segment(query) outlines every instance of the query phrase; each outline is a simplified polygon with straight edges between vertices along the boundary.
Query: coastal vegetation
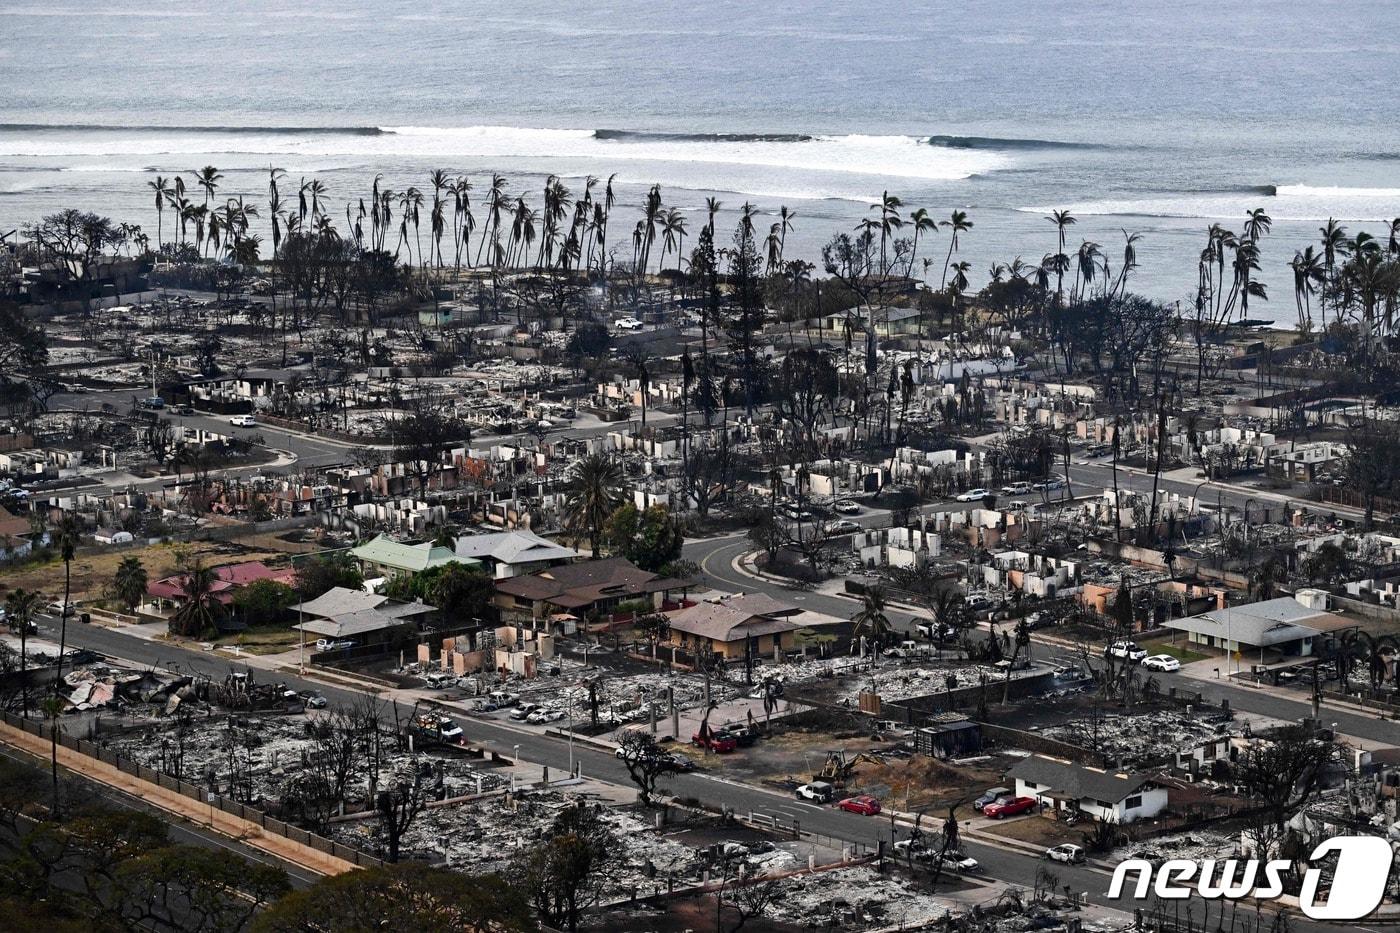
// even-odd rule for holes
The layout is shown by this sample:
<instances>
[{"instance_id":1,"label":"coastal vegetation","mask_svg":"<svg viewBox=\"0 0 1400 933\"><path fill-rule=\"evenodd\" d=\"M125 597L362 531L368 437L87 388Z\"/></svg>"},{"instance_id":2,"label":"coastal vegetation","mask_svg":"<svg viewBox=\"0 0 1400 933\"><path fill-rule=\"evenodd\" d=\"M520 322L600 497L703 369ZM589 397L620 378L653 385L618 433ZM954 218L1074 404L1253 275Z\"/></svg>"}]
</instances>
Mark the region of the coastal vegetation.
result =
<instances>
[{"instance_id":1,"label":"coastal vegetation","mask_svg":"<svg viewBox=\"0 0 1400 933\"><path fill-rule=\"evenodd\" d=\"M733 405L749 414L768 401L788 407L797 423L812 425L834 398L846 397L863 424L880 424L886 441L904 433L899 376L877 371L874 333L914 344L948 334L963 345L1014 344L1056 373L1085 373L1102 380L1110 396L1160 407L1163 393L1193 381L1198 390L1224 363L1223 338L1291 283L1297 344L1319 339L1344 348L1351 363L1341 381L1363 387L1396 383L1395 344L1400 288L1400 217L1374 232L1327 220L1312 243L1277 245L1271 241L1272 220L1264 208L1249 210L1236 225L1213 223L1205 230L1194 277L1182 279L1182 299L1165 304L1132 292L1142 234L1123 229L1121 243L1072 242L1076 219L1069 210L1052 211L1039 260L1013 256L978 275L959 252L977 230L973 211L908 205L896 193L885 191L853 230L835 231L821 251L820 265L786 255L787 240L802 218L785 205L769 212L748 201L727 212L736 217L732 231L719 226L726 207L712 196L701 213L686 214L653 184L638 208L619 203L612 177L590 176L574 187L551 175L537 192L520 190L501 174L476 179L436 169L419 185L394 190L377 174L361 192L333 192L322 181L268 169L265 200L225 195L217 166L149 181L154 243L142 228L79 210L60 211L24 228L23 258L62 273L73 296L88 297L98 266L122 259L147 266L152 284L247 291L263 298L248 311L247 326L281 342L283 359L313 321L328 317L346 326L344 355L371 366L392 363L370 329L428 305L473 306L478 320L539 324L568 334L566 353L583 369L603 363L607 317L622 312L642 317L678 300L687 324L700 329L699 353L684 355L685 403L707 424ZM43 334L18 318L0 337L4 395L11 408L44 403ZM775 319L814 351L774 367L763 353L758 333ZM1195 371L1164 378L1163 362L1171 345L1194 347ZM645 383L657 364L635 347L616 362ZM447 340L439 355L450 365L454 346ZM579 529L596 540L600 521Z\"/></svg>"}]
</instances>

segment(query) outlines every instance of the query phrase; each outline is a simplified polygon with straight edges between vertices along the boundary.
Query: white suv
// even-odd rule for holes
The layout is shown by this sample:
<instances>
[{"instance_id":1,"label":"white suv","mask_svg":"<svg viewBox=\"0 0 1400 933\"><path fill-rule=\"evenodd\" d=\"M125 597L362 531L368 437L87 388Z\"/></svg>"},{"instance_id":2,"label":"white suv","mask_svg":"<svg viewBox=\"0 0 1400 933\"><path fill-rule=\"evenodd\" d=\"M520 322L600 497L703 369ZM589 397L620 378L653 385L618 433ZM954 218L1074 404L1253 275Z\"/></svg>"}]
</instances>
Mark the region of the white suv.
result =
<instances>
[{"instance_id":1,"label":"white suv","mask_svg":"<svg viewBox=\"0 0 1400 933\"><path fill-rule=\"evenodd\" d=\"M1144 660L1147 656L1146 650L1141 648L1131 641L1118 641L1109 646L1106 650L1106 655L1134 663L1138 663Z\"/></svg>"}]
</instances>

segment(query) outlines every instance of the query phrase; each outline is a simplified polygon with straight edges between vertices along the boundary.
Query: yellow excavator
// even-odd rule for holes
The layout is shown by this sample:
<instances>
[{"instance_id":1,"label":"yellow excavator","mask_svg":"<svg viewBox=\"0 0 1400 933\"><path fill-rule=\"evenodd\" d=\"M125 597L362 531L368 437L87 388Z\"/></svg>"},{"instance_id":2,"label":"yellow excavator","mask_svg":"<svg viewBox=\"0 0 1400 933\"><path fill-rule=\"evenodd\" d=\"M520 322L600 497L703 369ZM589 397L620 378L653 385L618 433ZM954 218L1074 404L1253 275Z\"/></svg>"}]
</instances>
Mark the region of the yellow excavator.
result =
<instances>
[{"instance_id":1,"label":"yellow excavator","mask_svg":"<svg viewBox=\"0 0 1400 933\"><path fill-rule=\"evenodd\" d=\"M844 787L857 766L863 762L878 764L884 764L883 758L862 752L849 757L844 750L827 751L827 756L823 765L813 777L813 781L826 782L839 789Z\"/></svg>"}]
</instances>

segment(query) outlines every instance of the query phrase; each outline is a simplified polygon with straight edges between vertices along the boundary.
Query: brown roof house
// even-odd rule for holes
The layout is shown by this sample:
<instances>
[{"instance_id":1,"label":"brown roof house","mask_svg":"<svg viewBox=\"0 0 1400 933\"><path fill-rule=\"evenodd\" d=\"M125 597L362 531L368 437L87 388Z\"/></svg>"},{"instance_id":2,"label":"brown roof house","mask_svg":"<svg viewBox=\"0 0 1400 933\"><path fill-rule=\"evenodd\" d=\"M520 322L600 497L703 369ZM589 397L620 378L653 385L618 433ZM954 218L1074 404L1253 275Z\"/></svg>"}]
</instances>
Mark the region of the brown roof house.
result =
<instances>
[{"instance_id":1,"label":"brown roof house","mask_svg":"<svg viewBox=\"0 0 1400 933\"><path fill-rule=\"evenodd\" d=\"M792 650L796 631L804 626L796 619L804 610L762 594L735 594L704 600L671 616L668 642L692 654L712 653L727 660L774 655L776 651Z\"/></svg>"},{"instance_id":2,"label":"brown roof house","mask_svg":"<svg viewBox=\"0 0 1400 933\"><path fill-rule=\"evenodd\" d=\"M530 574L496 580L496 605L500 608L503 621L534 624L563 612L581 619L613 613L620 604L645 601L652 609L661 610L671 605L669 597L672 591L682 591L693 584L689 581L665 577L640 569L623 557L561 565Z\"/></svg>"}]
</instances>

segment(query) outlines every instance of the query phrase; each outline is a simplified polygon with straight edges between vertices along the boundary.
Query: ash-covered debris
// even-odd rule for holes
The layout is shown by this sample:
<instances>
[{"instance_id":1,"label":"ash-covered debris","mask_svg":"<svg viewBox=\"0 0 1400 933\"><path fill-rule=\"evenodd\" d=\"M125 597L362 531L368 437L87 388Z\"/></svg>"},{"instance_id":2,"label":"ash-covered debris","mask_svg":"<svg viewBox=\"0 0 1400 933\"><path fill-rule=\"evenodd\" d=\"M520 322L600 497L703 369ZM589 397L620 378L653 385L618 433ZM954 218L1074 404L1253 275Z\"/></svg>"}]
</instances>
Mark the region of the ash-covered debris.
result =
<instances>
[{"instance_id":1,"label":"ash-covered debris","mask_svg":"<svg viewBox=\"0 0 1400 933\"><path fill-rule=\"evenodd\" d=\"M965 908L952 900L934 896L918 890L914 882L898 877L881 875L867 866L852 866L832 870L794 876L782 882L782 894L769 910L772 919L807 925L821 925L844 929L870 929L927 923L951 913L962 913Z\"/></svg>"},{"instance_id":2,"label":"ash-covered debris","mask_svg":"<svg viewBox=\"0 0 1400 933\"><path fill-rule=\"evenodd\" d=\"M1188 749L1229 727L1217 717L1207 717L1172 709L1157 709L1138 712L1112 712L1092 710L1089 714L1037 730L1046 737L1094 751L1124 768L1139 768L1167 763L1182 749Z\"/></svg>"},{"instance_id":3,"label":"ash-covered debris","mask_svg":"<svg viewBox=\"0 0 1400 933\"><path fill-rule=\"evenodd\" d=\"M401 841L402 850L472 874L508 872L515 861L543 840L564 810L577 806L582 799L578 794L549 790L534 790L427 808L415 819ZM612 862L601 900L606 902L625 899L666 885L668 879L676 886L699 883L708 864L705 851L679 842L670 829L659 830L626 811L600 807L599 814L612 833ZM376 854L388 848L379 821L371 818L336 823L330 832L338 841Z\"/></svg>"}]
</instances>

